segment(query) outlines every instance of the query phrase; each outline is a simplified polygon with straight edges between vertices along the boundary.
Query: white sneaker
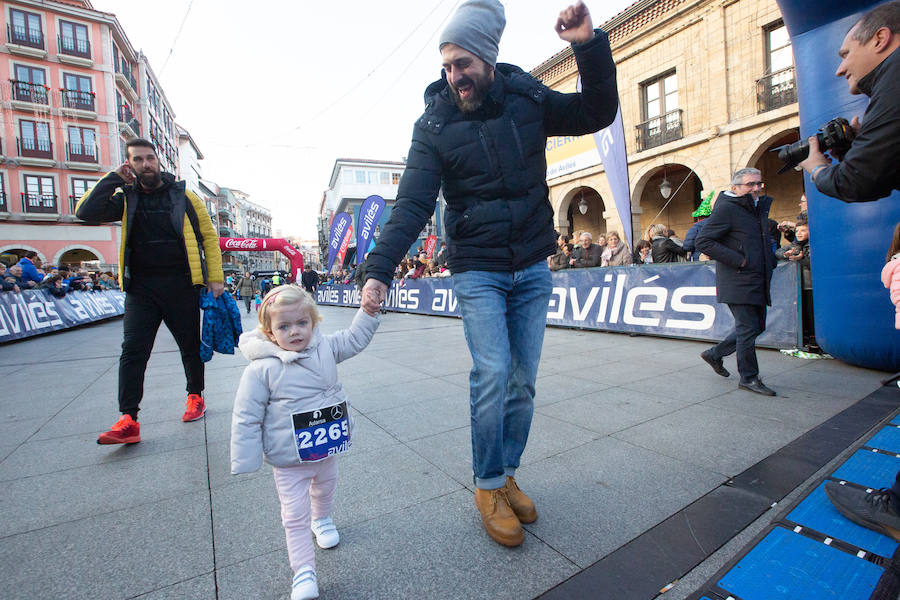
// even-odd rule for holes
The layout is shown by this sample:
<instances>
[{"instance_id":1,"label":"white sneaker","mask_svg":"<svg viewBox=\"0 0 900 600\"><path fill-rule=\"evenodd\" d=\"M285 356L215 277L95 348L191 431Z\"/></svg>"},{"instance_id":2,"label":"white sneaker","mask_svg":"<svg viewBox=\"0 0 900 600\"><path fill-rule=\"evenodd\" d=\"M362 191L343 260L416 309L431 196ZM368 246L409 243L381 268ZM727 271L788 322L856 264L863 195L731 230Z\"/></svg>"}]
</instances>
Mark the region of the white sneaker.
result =
<instances>
[{"instance_id":1,"label":"white sneaker","mask_svg":"<svg viewBox=\"0 0 900 600\"><path fill-rule=\"evenodd\" d=\"M293 578L293 584L291 596L291 600L308 600L317 599L319 595L315 570L310 565L302 565Z\"/></svg>"},{"instance_id":2,"label":"white sneaker","mask_svg":"<svg viewBox=\"0 0 900 600\"><path fill-rule=\"evenodd\" d=\"M333 522L332 518L329 516L316 520L312 520L311 524L311 528L316 538L317 545L323 549L327 549L335 547L339 543L340 539L339 534Z\"/></svg>"}]
</instances>

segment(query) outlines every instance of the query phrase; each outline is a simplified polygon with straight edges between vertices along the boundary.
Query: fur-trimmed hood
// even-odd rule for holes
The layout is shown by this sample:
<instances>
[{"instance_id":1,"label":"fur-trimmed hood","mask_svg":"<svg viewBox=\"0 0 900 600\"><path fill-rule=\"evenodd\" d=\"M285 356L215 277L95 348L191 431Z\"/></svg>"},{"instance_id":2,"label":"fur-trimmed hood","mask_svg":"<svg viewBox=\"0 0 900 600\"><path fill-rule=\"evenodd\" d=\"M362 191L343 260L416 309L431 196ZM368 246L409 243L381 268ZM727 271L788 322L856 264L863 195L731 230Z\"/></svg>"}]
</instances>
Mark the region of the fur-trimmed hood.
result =
<instances>
[{"instance_id":1,"label":"fur-trimmed hood","mask_svg":"<svg viewBox=\"0 0 900 600\"><path fill-rule=\"evenodd\" d=\"M322 340L319 326L317 324L313 330L312 338L306 348L298 352L283 349L269 339L263 331L258 327L241 334L239 341L239 348L244 356L250 361L272 357L280 359L284 364L309 357Z\"/></svg>"}]
</instances>

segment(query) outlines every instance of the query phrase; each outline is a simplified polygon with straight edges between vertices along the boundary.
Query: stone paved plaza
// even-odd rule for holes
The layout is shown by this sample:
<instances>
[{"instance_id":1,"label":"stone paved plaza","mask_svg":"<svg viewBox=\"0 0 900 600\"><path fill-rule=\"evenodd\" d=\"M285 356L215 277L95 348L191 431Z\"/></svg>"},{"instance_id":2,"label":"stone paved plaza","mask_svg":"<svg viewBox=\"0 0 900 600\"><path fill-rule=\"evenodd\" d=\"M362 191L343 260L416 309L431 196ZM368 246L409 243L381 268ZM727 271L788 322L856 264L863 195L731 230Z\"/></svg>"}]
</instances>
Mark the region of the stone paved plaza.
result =
<instances>
[{"instance_id":1,"label":"stone paved plaza","mask_svg":"<svg viewBox=\"0 0 900 600\"><path fill-rule=\"evenodd\" d=\"M357 426L353 451L341 459L334 517L343 538L337 549L316 552L322 599L391 598L534 598L548 591L880 387L881 374L830 360L799 360L768 349L759 352L762 377L780 395L772 399L737 390L737 378L720 379L697 356L707 343L547 328L537 388L535 419L517 479L537 504L540 516L521 547L508 550L486 536L473 502L467 382L471 363L459 319L388 313L368 350L340 366L341 380L353 404ZM207 368L206 419L183 424L184 378L177 348L167 330L161 329L147 375L141 417L143 442L130 446L98 446L95 437L118 418L116 395L121 319L0 346L0 511L0 599L288 599L291 577L270 467L238 477L229 475L229 439L233 396L246 360L217 354ZM348 326L355 309L323 307L325 331ZM694 587L677 586L665 598L684 598ZM593 597L626 597L604 588ZM255 326L255 315L249 315L244 328ZM733 357L725 366L736 372Z\"/></svg>"}]
</instances>

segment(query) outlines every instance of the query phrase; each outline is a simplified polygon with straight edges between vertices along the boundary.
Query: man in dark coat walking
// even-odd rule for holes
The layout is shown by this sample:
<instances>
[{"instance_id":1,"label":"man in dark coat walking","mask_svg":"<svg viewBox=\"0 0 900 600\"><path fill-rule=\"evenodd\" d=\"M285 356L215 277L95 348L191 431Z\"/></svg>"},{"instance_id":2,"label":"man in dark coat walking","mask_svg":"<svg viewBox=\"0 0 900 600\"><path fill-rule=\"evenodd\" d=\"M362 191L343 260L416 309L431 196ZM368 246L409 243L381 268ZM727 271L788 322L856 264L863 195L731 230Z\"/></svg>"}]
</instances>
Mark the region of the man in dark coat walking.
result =
<instances>
[{"instance_id":1,"label":"man in dark coat walking","mask_svg":"<svg viewBox=\"0 0 900 600\"><path fill-rule=\"evenodd\" d=\"M315 270L310 268L304 270L301 276L301 281L304 289L315 297L319 282L319 277Z\"/></svg>"},{"instance_id":2,"label":"man in dark coat walking","mask_svg":"<svg viewBox=\"0 0 900 600\"><path fill-rule=\"evenodd\" d=\"M546 140L552 135L583 135L606 127L614 120L618 105L615 71L607 34L594 28L587 8L580 2L561 12L555 26L560 38L570 43L582 80L582 92L566 94L551 90L516 66L495 62L506 16L499 0L468 0L462 3L440 37L443 77L426 88L426 109L415 125L408 160L391 217L366 262L366 281L362 293L362 305L372 312L384 299L395 268L435 210L435 200L441 188L446 201L445 224L449 267L473 364L469 380L475 501L487 533L501 545L516 546L525 539L521 525L538 519L534 503L518 488L514 476L527 441L533 413L534 388L553 282L545 259L555 251L557 235L546 180Z\"/></svg>"},{"instance_id":3,"label":"man in dark coat walking","mask_svg":"<svg viewBox=\"0 0 900 600\"><path fill-rule=\"evenodd\" d=\"M737 352L737 363L740 376L739 388L770 396L777 394L760 381L754 340L765 330L767 306L771 305L770 283L775 260L767 225L772 197L759 195L763 187L760 170L746 168L735 172L730 190L720 194L713 210L697 237L696 247L716 262L717 302L728 304L735 321L735 329L719 344L702 353L701 357L721 376L730 376L722 362L723 357Z\"/></svg>"}]
</instances>

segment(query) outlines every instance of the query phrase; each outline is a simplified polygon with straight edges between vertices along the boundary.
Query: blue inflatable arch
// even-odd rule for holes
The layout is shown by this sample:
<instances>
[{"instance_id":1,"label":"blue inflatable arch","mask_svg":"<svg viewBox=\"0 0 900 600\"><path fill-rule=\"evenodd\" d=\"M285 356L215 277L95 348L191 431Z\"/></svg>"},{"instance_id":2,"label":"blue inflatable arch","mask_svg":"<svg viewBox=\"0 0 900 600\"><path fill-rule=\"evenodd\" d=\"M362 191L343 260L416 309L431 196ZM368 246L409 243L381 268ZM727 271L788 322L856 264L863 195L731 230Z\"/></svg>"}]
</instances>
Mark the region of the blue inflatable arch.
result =
<instances>
[{"instance_id":1,"label":"blue inflatable arch","mask_svg":"<svg viewBox=\"0 0 900 600\"><path fill-rule=\"evenodd\" d=\"M856 365L894 372L900 371L900 332L894 328L894 308L880 280L880 274L895 226L900 220L900 193L895 192L889 197L875 202L848 204L819 193L808 177L804 176L809 215L816 339L823 349L837 358ZM842 116L850 120L854 115L863 116L868 100L865 95L849 95L847 81L834 75L840 61L837 53L848 30L869 9L883 2L860 0L777 0L792 41L797 78L802 139L808 137L833 117Z\"/></svg>"}]
</instances>

